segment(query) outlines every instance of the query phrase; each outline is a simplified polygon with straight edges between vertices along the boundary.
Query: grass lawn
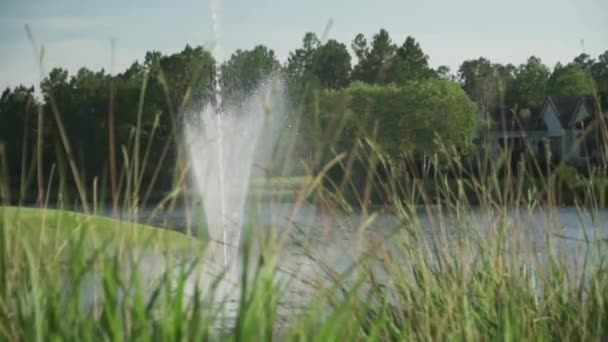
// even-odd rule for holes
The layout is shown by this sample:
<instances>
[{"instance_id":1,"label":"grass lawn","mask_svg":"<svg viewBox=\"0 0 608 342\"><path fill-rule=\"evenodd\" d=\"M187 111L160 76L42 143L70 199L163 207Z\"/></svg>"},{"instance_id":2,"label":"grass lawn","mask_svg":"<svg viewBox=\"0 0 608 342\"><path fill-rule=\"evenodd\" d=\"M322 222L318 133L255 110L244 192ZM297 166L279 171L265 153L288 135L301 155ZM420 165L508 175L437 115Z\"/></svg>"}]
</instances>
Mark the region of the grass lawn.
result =
<instances>
[{"instance_id":1,"label":"grass lawn","mask_svg":"<svg viewBox=\"0 0 608 342\"><path fill-rule=\"evenodd\" d=\"M106 217L89 215L68 211L40 208L8 207L0 207L0 226L13 237L31 245L33 251L58 252L65 248L65 244L71 241L75 241L82 237L88 248L94 249L109 241L116 246L129 248L140 247L145 247L149 249L173 251L177 252L190 250L194 248L202 248L202 241L178 232Z\"/></svg>"}]
</instances>

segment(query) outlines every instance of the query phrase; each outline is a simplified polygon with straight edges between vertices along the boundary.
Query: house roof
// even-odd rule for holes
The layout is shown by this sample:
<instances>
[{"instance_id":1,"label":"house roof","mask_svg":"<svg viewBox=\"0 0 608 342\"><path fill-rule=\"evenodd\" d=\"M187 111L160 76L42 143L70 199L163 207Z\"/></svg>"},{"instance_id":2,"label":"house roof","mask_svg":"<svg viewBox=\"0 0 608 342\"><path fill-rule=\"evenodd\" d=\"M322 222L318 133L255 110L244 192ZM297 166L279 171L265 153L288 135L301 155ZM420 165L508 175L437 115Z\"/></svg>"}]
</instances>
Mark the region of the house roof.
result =
<instances>
[{"instance_id":1,"label":"house roof","mask_svg":"<svg viewBox=\"0 0 608 342\"><path fill-rule=\"evenodd\" d=\"M540 108L535 108L527 110L520 110L516 108L498 107L493 110L490 114L490 117L493 123L493 130L502 131L542 131L547 129L542 117Z\"/></svg>"},{"instance_id":2,"label":"house roof","mask_svg":"<svg viewBox=\"0 0 608 342\"><path fill-rule=\"evenodd\" d=\"M562 127L567 129L572 127L576 115L583 105L592 116L598 116L599 107L596 96L561 96L559 97L549 97L542 107L528 109L519 109L516 107L510 107L504 106L496 108L489 113L489 117L492 122L492 130L499 131L543 131L548 129L543 119L544 110L550 105L554 107L561 123Z\"/></svg>"},{"instance_id":3,"label":"house roof","mask_svg":"<svg viewBox=\"0 0 608 342\"><path fill-rule=\"evenodd\" d=\"M549 99L553 104L558 114L561 123L564 128L569 128L573 125L573 120L580 107L584 106L588 112L594 116L597 114L599 108L597 100L595 96L562 96L558 97L550 97Z\"/></svg>"},{"instance_id":4,"label":"house roof","mask_svg":"<svg viewBox=\"0 0 608 342\"><path fill-rule=\"evenodd\" d=\"M580 103L581 97L577 96L561 96L559 97L550 97L550 99L553 104L558 115L558 117L563 127L565 128L569 127L572 120Z\"/></svg>"}]
</instances>

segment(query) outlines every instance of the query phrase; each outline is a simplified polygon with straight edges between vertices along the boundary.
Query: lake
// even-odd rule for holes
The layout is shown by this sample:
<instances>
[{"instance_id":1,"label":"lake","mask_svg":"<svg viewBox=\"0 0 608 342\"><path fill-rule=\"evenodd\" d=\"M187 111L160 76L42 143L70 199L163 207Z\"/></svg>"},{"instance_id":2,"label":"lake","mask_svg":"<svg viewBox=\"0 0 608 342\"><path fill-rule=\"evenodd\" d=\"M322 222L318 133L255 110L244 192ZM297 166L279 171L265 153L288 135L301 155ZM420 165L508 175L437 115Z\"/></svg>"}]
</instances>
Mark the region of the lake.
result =
<instances>
[{"instance_id":1,"label":"lake","mask_svg":"<svg viewBox=\"0 0 608 342\"><path fill-rule=\"evenodd\" d=\"M304 306L317 287L326 287L334 277L348 271L352 265L364 262L373 268L380 283L390 278L382 264L389 259L395 260L405 268L410 260L408 248L427 252L430 259L436 259L440 255L455 256L464 261L472 262L484 245L483 241L489 241L494 238L504 240L502 252L519 265L531 265L545 262L548 251L568 264L575 275L581 270L587 256L604 255L608 242L608 210L595 211L572 207L527 210L515 207L505 212L472 208L461 214L447 213L438 207L416 207L409 213L391 214L378 211L366 216L360 212L346 213L331 212L306 204L294 212L294 203L259 202L248 207L246 226L263 237L284 233L287 237L278 262L277 283L288 296L282 299L283 314L288 315L295 307ZM196 231L195 227L199 227L196 211L182 208L168 212L155 212L151 207L136 213L140 221L183 231ZM148 254L139 265L138 270L150 285L166 268L163 256ZM84 291L84 303L93 304L99 289L98 278L93 274L85 283L89 290ZM219 295L233 298L226 308L228 316L237 307L236 297L239 291L229 284L221 286ZM194 293L195 281L190 281L185 295ZM347 285L350 281L347 275L343 280ZM238 267L234 267L234 276L238 275Z\"/></svg>"},{"instance_id":2,"label":"lake","mask_svg":"<svg viewBox=\"0 0 608 342\"><path fill-rule=\"evenodd\" d=\"M294 202L257 202L247 208L246 225L254 230L254 234L268 235L272 232L288 234L284 261L296 266L309 261L309 257L314 254L316 259L338 270L344 270L372 248L386 247L391 253L400 254L401 244L415 233L419 243L449 248L451 242L464 237L483 236L487 238L499 233L498 227L503 226L511 243L519 243L539 253L544 253L549 238L551 247L564 251L575 259L584 254L588 249L608 244L608 210L593 210L586 208L569 207L537 208L533 209L515 208L496 210L472 208L459 214L447 213L439 207L416 207L408 213L387 213L380 210L365 216L358 212L349 213L324 210L309 204L300 205L294 212ZM170 211L155 211L150 207L136 213L139 221L178 230L199 233L205 230L202 215L195 210L181 208Z\"/></svg>"}]
</instances>

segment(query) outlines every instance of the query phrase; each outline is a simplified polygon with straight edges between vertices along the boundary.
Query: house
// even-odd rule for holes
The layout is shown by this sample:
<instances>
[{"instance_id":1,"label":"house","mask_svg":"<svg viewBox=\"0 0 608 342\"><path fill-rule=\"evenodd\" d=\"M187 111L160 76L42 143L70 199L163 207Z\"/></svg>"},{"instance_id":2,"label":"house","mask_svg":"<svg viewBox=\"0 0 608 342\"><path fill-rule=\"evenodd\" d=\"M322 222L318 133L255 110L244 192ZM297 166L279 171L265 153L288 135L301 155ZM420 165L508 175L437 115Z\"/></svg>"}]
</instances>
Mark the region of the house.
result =
<instances>
[{"instance_id":1,"label":"house","mask_svg":"<svg viewBox=\"0 0 608 342\"><path fill-rule=\"evenodd\" d=\"M600 108L594 96L566 96L564 97L548 97L541 108L522 109L518 108L496 108L489 116L490 127L484 136L484 141L490 145L493 154L497 154L507 146L516 160L526 155L535 157L539 160L545 160L550 157L552 161L564 161L574 165L585 163L598 153L599 139L596 135L599 130L588 130L589 126L595 118L599 118Z\"/></svg>"}]
</instances>

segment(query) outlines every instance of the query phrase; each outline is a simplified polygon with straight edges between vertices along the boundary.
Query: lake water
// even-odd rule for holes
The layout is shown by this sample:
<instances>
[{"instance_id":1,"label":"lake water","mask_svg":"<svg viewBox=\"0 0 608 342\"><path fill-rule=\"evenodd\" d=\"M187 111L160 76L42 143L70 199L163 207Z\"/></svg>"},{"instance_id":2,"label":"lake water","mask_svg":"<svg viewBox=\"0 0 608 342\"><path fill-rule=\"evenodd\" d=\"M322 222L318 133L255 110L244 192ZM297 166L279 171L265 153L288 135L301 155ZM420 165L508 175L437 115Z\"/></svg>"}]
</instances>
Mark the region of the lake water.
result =
<instances>
[{"instance_id":1,"label":"lake water","mask_svg":"<svg viewBox=\"0 0 608 342\"><path fill-rule=\"evenodd\" d=\"M366 216L359 212L349 213L321 210L311 205L303 205L294 211L294 203L276 203L264 202L248 207L247 225L263 238L275 234L286 234L286 242L280 253L277 281L289 295L283 304L285 316L294 308L304 304L316 287L330 282L331 274L339 274L355 263L392 257L405 266L409 259L403 246L413 243L428 253L431 259L439 253L458 253L458 257L472 260L481 247L474 244L477 238L487 241L501 237L499 226L504 225L504 251L523 264L544 260L549 249L563 261L568 262L575 273L581 270L586 255L604 255L608 244L608 210L594 211L572 207L528 210L513 208L504 213L476 208L469 209L465 215L447 214L437 207L429 208L417 208L408 215L373 212ZM202 219L195 211L181 209L168 212L154 212L151 208L136 213L140 221L183 231L200 229ZM143 259L138 270L150 284L165 270L165 262L162 256L149 255ZM86 298L83 302L93 303L99 289L98 280L94 275L86 282L90 290L84 291ZM229 297L238 295L232 282L228 282L219 295ZM236 308L236 296L233 300L234 307L225 307L227 317ZM462 238L467 237L470 244L468 248L462 247ZM379 282L387 275L378 266ZM193 287L196 282L192 281L186 292L193 293Z\"/></svg>"},{"instance_id":2,"label":"lake water","mask_svg":"<svg viewBox=\"0 0 608 342\"><path fill-rule=\"evenodd\" d=\"M398 257L402 254L404 240L412 241L414 234L416 243L425 244L431 253L438 248L448 249L454 240L460 241L464 236L474 239L499 237L499 227L503 225L508 244L519 251L545 253L550 246L563 255L570 256L574 263L589 250L608 246L608 210L594 210L572 207L536 209L532 210L513 208L505 212L472 208L461 214L447 213L438 207L419 207L407 214L403 213L397 215L380 212L371 212L366 217L359 212L348 213L323 210L308 204L296 207L294 203L288 202L283 203L261 202L249 206L247 213L247 226L253 230L253 234L263 238L273 234L287 234L287 238L282 258L285 269L292 269L311 264L311 256L315 263L322 263L338 271L345 270L355 261L382 247ZM194 210L177 209L170 212L160 212L147 209L137 213L140 221L182 231L199 232L204 231L203 218Z\"/></svg>"}]
</instances>

